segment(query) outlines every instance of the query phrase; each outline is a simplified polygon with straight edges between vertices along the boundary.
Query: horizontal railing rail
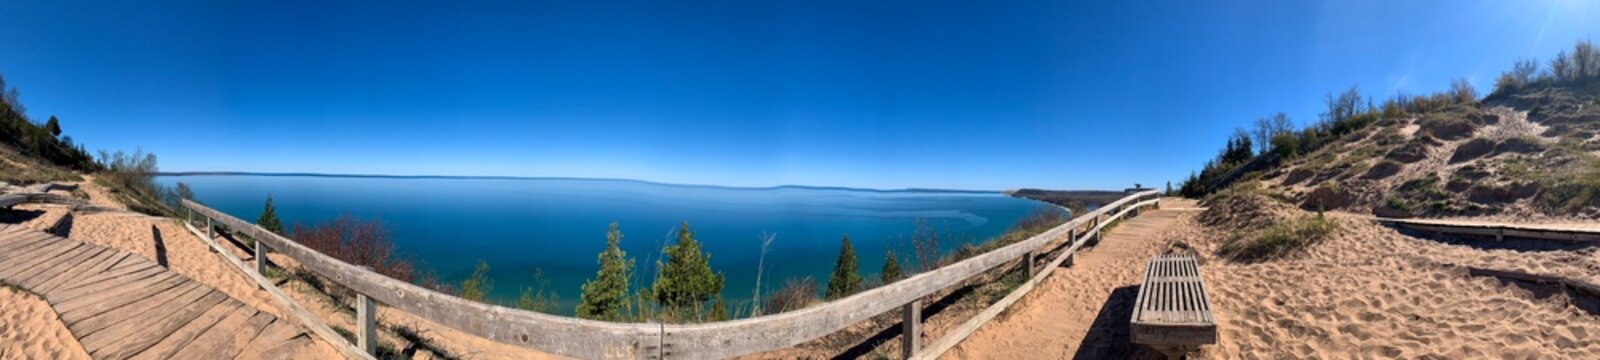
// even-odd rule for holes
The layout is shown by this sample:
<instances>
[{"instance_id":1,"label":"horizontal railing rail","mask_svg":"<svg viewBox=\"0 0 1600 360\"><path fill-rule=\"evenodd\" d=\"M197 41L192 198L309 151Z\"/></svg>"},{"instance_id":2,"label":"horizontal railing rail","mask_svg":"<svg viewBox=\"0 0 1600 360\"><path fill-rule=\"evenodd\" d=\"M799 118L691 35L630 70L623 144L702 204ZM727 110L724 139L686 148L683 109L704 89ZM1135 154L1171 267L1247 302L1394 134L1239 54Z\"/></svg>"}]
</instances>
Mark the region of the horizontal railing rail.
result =
<instances>
[{"instance_id":1,"label":"horizontal railing rail","mask_svg":"<svg viewBox=\"0 0 1600 360\"><path fill-rule=\"evenodd\" d=\"M184 206L224 227L247 236L299 262L305 268L374 301L480 337L560 355L583 358L698 359L731 357L785 348L833 333L853 324L899 308L912 315L921 310L921 299L944 289L957 286L976 275L1028 256L1065 235L1094 236L1110 222L1138 207L1154 204L1160 193L1153 190L1134 193L1025 240L841 299L794 311L737 320L697 324L617 323L550 315L467 300L379 274L330 257L256 225L189 200L182 201ZM909 357L919 350L914 341L905 350ZM1089 224L1092 230L1077 234L1075 229ZM920 316L908 316L907 324L920 322ZM908 332L908 339L918 339L920 332ZM370 328L370 316L359 325Z\"/></svg>"}]
</instances>

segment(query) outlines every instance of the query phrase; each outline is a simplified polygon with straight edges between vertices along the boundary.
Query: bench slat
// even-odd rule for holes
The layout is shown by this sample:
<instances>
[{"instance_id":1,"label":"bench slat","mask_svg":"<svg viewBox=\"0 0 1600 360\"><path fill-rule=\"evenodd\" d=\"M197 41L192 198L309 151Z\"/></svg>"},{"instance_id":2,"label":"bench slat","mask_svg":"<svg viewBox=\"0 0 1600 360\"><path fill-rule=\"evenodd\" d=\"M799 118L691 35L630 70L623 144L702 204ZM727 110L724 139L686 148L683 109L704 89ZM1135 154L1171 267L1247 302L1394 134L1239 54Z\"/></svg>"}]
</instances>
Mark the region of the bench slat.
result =
<instances>
[{"instance_id":1,"label":"bench slat","mask_svg":"<svg viewBox=\"0 0 1600 360\"><path fill-rule=\"evenodd\" d=\"M1196 257L1189 254L1170 254L1153 257L1147 263L1143 284L1134 303L1133 318L1131 324L1133 342L1155 346L1173 347L1192 346L1216 343L1216 326Z\"/></svg>"}]
</instances>

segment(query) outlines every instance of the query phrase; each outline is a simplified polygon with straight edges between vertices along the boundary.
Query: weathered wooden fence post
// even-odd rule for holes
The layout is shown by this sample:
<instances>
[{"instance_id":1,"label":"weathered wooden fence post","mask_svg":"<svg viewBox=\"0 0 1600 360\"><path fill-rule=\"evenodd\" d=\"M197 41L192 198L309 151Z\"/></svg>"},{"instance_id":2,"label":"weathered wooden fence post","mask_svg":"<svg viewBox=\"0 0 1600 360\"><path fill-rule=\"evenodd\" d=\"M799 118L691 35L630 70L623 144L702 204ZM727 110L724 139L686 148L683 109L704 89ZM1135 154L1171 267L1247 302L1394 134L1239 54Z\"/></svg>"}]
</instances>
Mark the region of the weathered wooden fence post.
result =
<instances>
[{"instance_id":1,"label":"weathered wooden fence post","mask_svg":"<svg viewBox=\"0 0 1600 360\"><path fill-rule=\"evenodd\" d=\"M267 268L267 257L266 257L268 250L267 245L261 239L256 239L254 248L257 272L264 276Z\"/></svg>"},{"instance_id":2,"label":"weathered wooden fence post","mask_svg":"<svg viewBox=\"0 0 1600 360\"><path fill-rule=\"evenodd\" d=\"M923 302L921 299L917 299L903 307L902 334L902 350L903 358L908 359L912 358L921 349L921 310Z\"/></svg>"},{"instance_id":3,"label":"weathered wooden fence post","mask_svg":"<svg viewBox=\"0 0 1600 360\"><path fill-rule=\"evenodd\" d=\"M1030 250L1026 255L1025 259L1027 268L1027 272L1031 279L1031 277L1036 274L1035 259L1035 251Z\"/></svg>"},{"instance_id":4,"label":"weathered wooden fence post","mask_svg":"<svg viewBox=\"0 0 1600 360\"><path fill-rule=\"evenodd\" d=\"M369 354L375 354L375 320L374 316L375 309L375 305L371 298L364 294L358 292L357 305L357 317L358 337L357 346Z\"/></svg>"}]
</instances>

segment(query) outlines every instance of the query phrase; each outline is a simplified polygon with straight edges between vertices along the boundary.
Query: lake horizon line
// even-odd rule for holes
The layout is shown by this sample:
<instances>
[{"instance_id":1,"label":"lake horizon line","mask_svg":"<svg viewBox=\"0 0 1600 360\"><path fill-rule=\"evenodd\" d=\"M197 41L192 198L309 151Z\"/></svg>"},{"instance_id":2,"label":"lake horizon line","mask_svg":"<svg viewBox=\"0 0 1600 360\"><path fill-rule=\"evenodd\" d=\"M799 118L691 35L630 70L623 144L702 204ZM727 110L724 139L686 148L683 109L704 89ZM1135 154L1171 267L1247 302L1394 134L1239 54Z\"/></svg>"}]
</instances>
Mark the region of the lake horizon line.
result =
<instances>
[{"instance_id":1,"label":"lake horizon line","mask_svg":"<svg viewBox=\"0 0 1600 360\"><path fill-rule=\"evenodd\" d=\"M315 172L264 172L242 171L162 171L152 174L156 176L183 177L188 176L251 176L274 177L301 177L418 180L572 180L587 181L627 182L662 186L723 189L728 190L770 190L793 189L854 191L884 193L940 193L963 194L1006 194L1009 190L932 188L919 188L913 187L893 189L862 187L788 184L765 186L746 186L665 182L628 178L564 176L473 175L412 175L325 173Z\"/></svg>"}]
</instances>

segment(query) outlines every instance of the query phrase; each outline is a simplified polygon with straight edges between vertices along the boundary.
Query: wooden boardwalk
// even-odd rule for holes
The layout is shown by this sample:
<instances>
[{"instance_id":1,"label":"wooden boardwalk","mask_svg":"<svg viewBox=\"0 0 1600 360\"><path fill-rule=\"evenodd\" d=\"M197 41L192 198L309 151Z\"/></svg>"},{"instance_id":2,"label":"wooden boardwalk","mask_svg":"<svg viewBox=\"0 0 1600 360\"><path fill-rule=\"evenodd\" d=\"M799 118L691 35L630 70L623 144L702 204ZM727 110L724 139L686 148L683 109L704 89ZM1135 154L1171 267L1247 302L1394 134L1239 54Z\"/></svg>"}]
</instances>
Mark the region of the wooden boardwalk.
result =
<instances>
[{"instance_id":1,"label":"wooden boardwalk","mask_svg":"<svg viewBox=\"0 0 1600 360\"><path fill-rule=\"evenodd\" d=\"M120 250L56 236L17 225L0 224L0 282L20 287L44 297L90 356L96 359L288 359L313 342L299 326L244 304L217 290L172 271L144 257Z\"/></svg>"}]
</instances>

